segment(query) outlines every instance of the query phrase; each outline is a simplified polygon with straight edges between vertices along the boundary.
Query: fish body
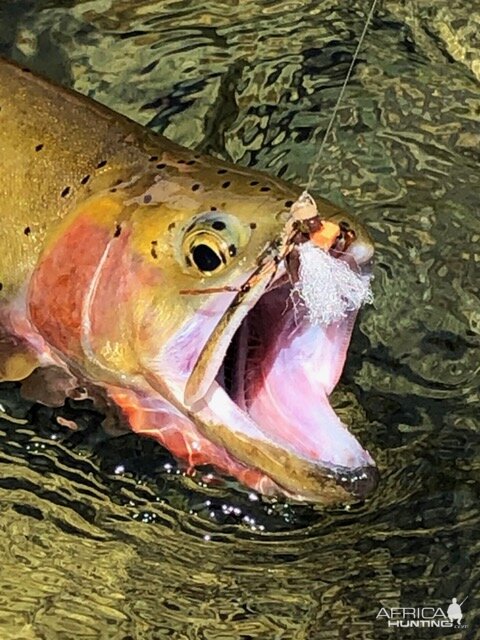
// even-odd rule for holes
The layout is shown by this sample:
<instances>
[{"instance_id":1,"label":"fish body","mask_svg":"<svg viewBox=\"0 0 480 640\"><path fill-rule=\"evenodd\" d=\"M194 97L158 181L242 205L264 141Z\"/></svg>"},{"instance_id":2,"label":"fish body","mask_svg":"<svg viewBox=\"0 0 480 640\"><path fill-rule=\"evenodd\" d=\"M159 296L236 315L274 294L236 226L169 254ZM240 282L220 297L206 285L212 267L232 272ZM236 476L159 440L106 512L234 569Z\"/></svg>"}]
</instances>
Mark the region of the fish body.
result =
<instances>
[{"instance_id":1,"label":"fish body","mask_svg":"<svg viewBox=\"0 0 480 640\"><path fill-rule=\"evenodd\" d=\"M154 437L190 467L209 464L266 494L284 493L295 498L330 503L367 495L378 479L373 460L336 417L327 400L340 375L355 315L351 313L341 322L328 327L314 327L293 312L286 266L278 247L292 206L302 189L270 176L190 151L82 96L53 84L12 63L0 59L0 379L23 380L44 371L62 372L66 393L82 380L104 391L136 432ZM368 234L349 216L327 201L316 200L321 219L336 220L355 229L355 240L344 254L360 265L371 261L373 250ZM275 276L255 277L269 263L276 264Z\"/></svg>"}]
</instances>

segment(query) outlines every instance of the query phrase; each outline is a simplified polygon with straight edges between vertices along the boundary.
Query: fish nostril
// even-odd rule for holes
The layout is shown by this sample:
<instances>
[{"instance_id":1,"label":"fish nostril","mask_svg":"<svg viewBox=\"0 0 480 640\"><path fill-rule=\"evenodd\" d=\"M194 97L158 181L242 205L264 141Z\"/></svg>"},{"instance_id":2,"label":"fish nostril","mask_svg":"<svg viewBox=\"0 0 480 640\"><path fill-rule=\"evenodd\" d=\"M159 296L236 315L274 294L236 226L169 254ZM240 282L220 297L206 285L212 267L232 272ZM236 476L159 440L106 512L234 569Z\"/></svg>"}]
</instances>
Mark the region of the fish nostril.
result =
<instances>
[{"instance_id":1,"label":"fish nostril","mask_svg":"<svg viewBox=\"0 0 480 640\"><path fill-rule=\"evenodd\" d=\"M365 499L374 491L378 484L380 476L378 470L375 466L370 465L350 470L347 472L336 475L336 482L339 484L352 495L360 500Z\"/></svg>"}]
</instances>

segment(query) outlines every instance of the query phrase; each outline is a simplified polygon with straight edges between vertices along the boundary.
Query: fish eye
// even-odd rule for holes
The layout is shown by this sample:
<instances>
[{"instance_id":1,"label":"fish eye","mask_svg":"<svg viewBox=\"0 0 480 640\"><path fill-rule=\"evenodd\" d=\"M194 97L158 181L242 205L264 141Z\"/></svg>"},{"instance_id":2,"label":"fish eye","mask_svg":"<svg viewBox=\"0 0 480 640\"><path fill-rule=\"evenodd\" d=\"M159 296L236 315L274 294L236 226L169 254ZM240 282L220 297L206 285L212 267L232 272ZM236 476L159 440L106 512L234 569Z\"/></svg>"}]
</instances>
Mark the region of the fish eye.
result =
<instances>
[{"instance_id":1,"label":"fish eye","mask_svg":"<svg viewBox=\"0 0 480 640\"><path fill-rule=\"evenodd\" d=\"M201 243L191 248L191 254L193 262L200 271L210 273L221 267L222 263L222 259L217 251L207 244Z\"/></svg>"},{"instance_id":2,"label":"fish eye","mask_svg":"<svg viewBox=\"0 0 480 640\"><path fill-rule=\"evenodd\" d=\"M201 227L188 231L183 242L183 250L184 262L189 270L193 269L206 276L215 275L224 269L228 264L230 260L227 241L220 233L216 233L212 228L206 229Z\"/></svg>"},{"instance_id":3,"label":"fish eye","mask_svg":"<svg viewBox=\"0 0 480 640\"><path fill-rule=\"evenodd\" d=\"M248 242L252 230L240 222L235 216L222 212L216 211L201 214L194 217L184 229L181 244L181 260L184 266L191 273L199 273L203 276L213 276L221 272L232 263L233 259L237 257Z\"/></svg>"}]
</instances>

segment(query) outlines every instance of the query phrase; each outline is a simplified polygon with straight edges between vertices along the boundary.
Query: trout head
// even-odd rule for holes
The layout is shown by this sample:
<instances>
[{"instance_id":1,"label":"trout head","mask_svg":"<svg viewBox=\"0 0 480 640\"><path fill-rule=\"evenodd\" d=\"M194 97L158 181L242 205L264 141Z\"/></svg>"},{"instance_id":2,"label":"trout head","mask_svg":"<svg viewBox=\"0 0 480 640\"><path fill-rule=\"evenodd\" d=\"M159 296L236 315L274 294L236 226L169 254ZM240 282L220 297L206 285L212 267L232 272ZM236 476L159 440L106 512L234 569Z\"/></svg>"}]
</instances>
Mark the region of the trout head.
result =
<instances>
[{"instance_id":1,"label":"trout head","mask_svg":"<svg viewBox=\"0 0 480 640\"><path fill-rule=\"evenodd\" d=\"M198 435L198 448L213 442L212 452L221 452L222 462L207 455L202 459L244 480L238 469L256 470L256 487L265 492L281 492L299 499L325 503L343 502L365 497L378 482L375 463L332 410L328 398L341 373L356 314L352 311L341 321L326 327L311 324L304 310L291 300L292 280L279 249L292 202L296 200L301 190L264 175L208 159L189 167L187 159L162 173L85 201L57 234L34 276L31 289L31 316L51 345L71 363L79 362L88 376L108 386L133 390L140 403L155 407L173 420L190 421ZM374 251L369 237L360 224L330 203L317 201L320 217L347 224L356 234L347 251L334 254L363 270L370 262ZM39 293L47 286L52 293L52 303L46 306Z\"/></svg>"}]
</instances>

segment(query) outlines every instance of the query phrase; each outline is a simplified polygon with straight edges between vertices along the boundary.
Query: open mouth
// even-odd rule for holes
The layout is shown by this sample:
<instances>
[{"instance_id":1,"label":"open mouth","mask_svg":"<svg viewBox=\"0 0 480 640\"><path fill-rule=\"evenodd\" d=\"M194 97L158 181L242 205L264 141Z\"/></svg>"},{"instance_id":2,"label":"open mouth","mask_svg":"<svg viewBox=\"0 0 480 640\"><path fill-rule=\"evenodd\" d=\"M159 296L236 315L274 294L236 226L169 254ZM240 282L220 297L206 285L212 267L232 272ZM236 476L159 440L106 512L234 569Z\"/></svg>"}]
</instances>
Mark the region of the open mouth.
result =
<instances>
[{"instance_id":1,"label":"open mouth","mask_svg":"<svg viewBox=\"0 0 480 640\"><path fill-rule=\"evenodd\" d=\"M218 375L217 380L235 404L255 422L263 433L280 446L290 449L297 455L315 466L316 471L357 499L364 499L377 485L378 475L373 459L335 415L328 399L341 374L356 314L350 311L342 321L326 327L311 324L306 309L287 277L283 276L266 292L249 312L234 335Z\"/></svg>"}]
</instances>

